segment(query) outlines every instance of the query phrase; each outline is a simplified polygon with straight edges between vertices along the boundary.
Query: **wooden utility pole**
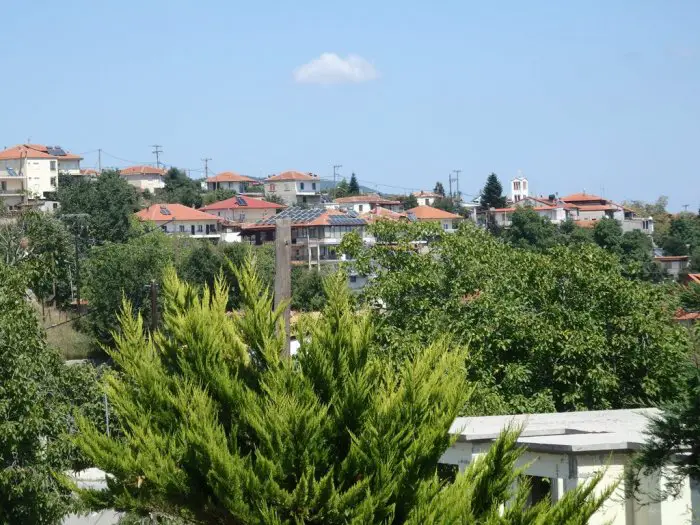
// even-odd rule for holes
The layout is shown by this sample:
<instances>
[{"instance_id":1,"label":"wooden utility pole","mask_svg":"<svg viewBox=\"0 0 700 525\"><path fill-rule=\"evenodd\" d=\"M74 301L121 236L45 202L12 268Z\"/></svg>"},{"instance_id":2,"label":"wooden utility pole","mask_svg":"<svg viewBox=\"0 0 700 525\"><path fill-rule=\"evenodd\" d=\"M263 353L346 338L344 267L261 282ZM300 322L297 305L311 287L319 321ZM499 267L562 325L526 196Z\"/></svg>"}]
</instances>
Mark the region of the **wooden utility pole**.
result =
<instances>
[{"instance_id":1,"label":"wooden utility pole","mask_svg":"<svg viewBox=\"0 0 700 525\"><path fill-rule=\"evenodd\" d=\"M274 305L276 309L282 302L286 302L286 306L283 314L285 329L285 343L282 352L282 357L290 357L290 309L289 302L291 298L291 220L287 218L276 220L275 245L275 270L274 293Z\"/></svg>"}]
</instances>

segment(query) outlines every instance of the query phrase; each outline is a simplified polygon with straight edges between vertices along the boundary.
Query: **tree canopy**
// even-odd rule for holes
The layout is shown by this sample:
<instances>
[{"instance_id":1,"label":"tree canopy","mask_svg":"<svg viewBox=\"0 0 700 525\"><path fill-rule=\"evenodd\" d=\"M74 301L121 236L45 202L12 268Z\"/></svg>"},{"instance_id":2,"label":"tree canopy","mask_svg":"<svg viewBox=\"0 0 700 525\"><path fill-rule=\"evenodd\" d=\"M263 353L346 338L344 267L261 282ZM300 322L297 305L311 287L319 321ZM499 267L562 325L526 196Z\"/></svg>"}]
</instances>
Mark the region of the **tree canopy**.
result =
<instances>
[{"instance_id":1,"label":"tree canopy","mask_svg":"<svg viewBox=\"0 0 700 525\"><path fill-rule=\"evenodd\" d=\"M480 204L482 208L487 209L492 208L503 208L506 204L506 198L503 194L503 189L498 177L495 173L491 173L488 177L484 187L481 192Z\"/></svg>"},{"instance_id":2,"label":"tree canopy","mask_svg":"<svg viewBox=\"0 0 700 525\"><path fill-rule=\"evenodd\" d=\"M445 197L445 190L443 185L439 180L435 185L433 192L443 197Z\"/></svg>"},{"instance_id":3,"label":"tree canopy","mask_svg":"<svg viewBox=\"0 0 700 525\"><path fill-rule=\"evenodd\" d=\"M350 181L348 187L348 196L359 195L360 193L360 187L356 176L354 172L353 174L352 172Z\"/></svg>"},{"instance_id":4,"label":"tree canopy","mask_svg":"<svg viewBox=\"0 0 700 525\"><path fill-rule=\"evenodd\" d=\"M186 206L198 208L202 206L201 184L192 179L183 171L173 167L168 170L164 176L164 188L156 190L156 196L158 200L170 203L179 203Z\"/></svg>"},{"instance_id":5,"label":"tree canopy","mask_svg":"<svg viewBox=\"0 0 700 525\"><path fill-rule=\"evenodd\" d=\"M140 319L126 302L121 318L122 329L112 356L119 368L106 377L106 389L125 431L122 436L108 436L81 417L78 444L95 465L110 473L107 491L82 491L84 500L93 507L157 513L210 523L283 524L402 523L585 523L613 489L592 495L599 478L568 493L558 503L540 502L527 510L528 483L512 489L521 471L515 466L522 451L516 446L517 432L506 432L483 457L475 461L452 482L440 482L436 464L451 442L448 430L461 406L468 400L462 369L466 352L448 348L442 338L395 364L387 363L372 342L374 328L369 316L353 314L342 273L327 282L329 301L320 320L300 329L301 348L296 362L279 358L283 343L281 309L273 310L271 293L263 288L249 260L238 275L244 297L242 313L231 316L226 311L228 292L222 280L202 294L179 280L171 269L164 282L164 324L162 330L149 338Z\"/></svg>"},{"instance_id":6,"label":"tree canopy","mask_svg":"<svg viewBox=\"0 0 700 525\"><path fill-rule=\"evenodd\" d=\"M598 409L653 406L676 395L680 388L677 365L688 357L689 343L686 332L673 320L676 304L663 288L626 277L618 257L588 243L574 248L555 246L543 253L513 248L466 223L455 235L432 231L433 240L427 253L415 248L416 233L402 236L403 224L383 224L379 233L386 241L367 249L358 262L376 275L366 290L367 303L379 305L384 339L389 345L394 338L412 337L421 344L449 332L459 341L469 345L472 353L468 365L468 378L484 388L484 412L501 413L562 410Z\"/></svg>"},{"instance_id":7,"label":"tree canopy","mask_svg":"<svg viewBox=\"0 0 700 525\"><path fill-rule=\"evenodd\" d=\"M139 198L137 190L121 177L117 171L108 170L103 172L94 180L89 180L82 177L61 176L57 197L60 203L58 217L77 214L87 214L87 236L98 243L107 242L125 242L132 234L133 213L137 211Z\"/></svg>"},{"instance_id":8,"label":"tree canopy","mask_svg":"<svg viewBox=\"0 0 700 525\"><path fill-rule=\"evenodd\" d=\"M418 202L416 197L412 194L409 194L404 198L402 203L403 205L404 210L406 210L414 208L418 206Z\"/></svg>"}]
</instances>

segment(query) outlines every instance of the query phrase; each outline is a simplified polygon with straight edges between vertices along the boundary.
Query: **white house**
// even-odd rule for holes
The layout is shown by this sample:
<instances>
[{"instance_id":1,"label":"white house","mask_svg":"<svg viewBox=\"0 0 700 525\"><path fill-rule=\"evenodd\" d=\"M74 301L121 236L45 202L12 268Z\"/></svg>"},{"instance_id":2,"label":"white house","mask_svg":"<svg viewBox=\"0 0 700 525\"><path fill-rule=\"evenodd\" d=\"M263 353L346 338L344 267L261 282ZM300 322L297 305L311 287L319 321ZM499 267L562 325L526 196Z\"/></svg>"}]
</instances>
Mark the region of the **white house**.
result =
<instances>
[{"instance_id":1,"label":"white house","mask_svg":"<svg viewBox=\"0 0 700 525\"><path fill-rule=\"evenodd\" d=\"M700 491L687 480L679 498L655 501L648 496L663 489L664 479L657 476L641 478L641 489L636 498L625 496L624 470L632 455L646 439L644 432L648 424L648 418L659 413L657 409L618 410L479 417L460 417L453 422L450 432L457 439L439 461L444 464L454 464L462 471L472 462L486 453L500 432L510 425L523 428L518 443L526 449L518 465L524 468L532 487L531 501L535 503L544 499L556 502L568 491L588 481L598 472L607 469L596 491L621 481L614 493L589 521L590 525L609 523L613 525L655 525L697 523L700 518Z\"/></svg>"},{"instance_id":2,"label":"white house","mask_svg":"<svg viewBox=\"0 0 700 525\"><path fill-rule=\"evenodd\" d=\"M690 261L690 257L687 255L683 256L655 256L654 260L662 266L668 273L670 275L677 279L681 273L685 271L689 267Z\"/></svg>"},{"instance_id":3,"label":"white house","mask_svg":"<svg viewBox=\"0 0 700 525\"><path fill-rule=\"evenodd\" d=\"M164 178L166 170L158 167L139 165L120 169L120 176L126 180L131 185L142 191L148 190L153 193L157 190L165 187Z\"/></svg>"},{"instance_id":4,"label":"white house","mask_svg":"<svg viewBox=\"0 0 700 525\"><path fill-rule=\"evenodd\" d=\"M240 223L247 223L259 221L275 215L286 206L243 195L238 196L227 199L204 206L200 210L217 216L229 222Z\"/></svg>"},{"instance_id":5,"label":"white house","mask_svg":"<svg viewBox=\"0 0 700 525\"><path fill-rule=\"evenodd\" d=\"M265 193L275 195L281 198L287 205L292 206L300 205L304 204L309 205L320 204L321 200L321 182L318 176L310 173L303 173L296 171L288 171L269 177L264 181Z\"/></svg>"},{"instance_id":6,"label":"white house","mask_svg":"<svg viewBox=\"0 0 700 525\"><path fill-rule=\"evenodd\" d=\"M411 193L416 199L419 206L424 205L428 206L432 206L436 199L442 198L440 195L433 192L421 191L416 192Z\"/></svg>"},{"instance_id":7,"label":"white house","mask_svg":"<svg viewBox=\"0 0 700 525\"><path fill-rule=\"evenodd\" d=\"M612 218L617 220L621 225L623 232L630 231L639 230L650 235L654 233L654 222L652 217L637 217L634 211L610 200L599 196L581 192L561 197L560 200L567 204L573 210L572 217L575 221L596 221L605 218Z\"/></svg>"},{"instance_id":8,"label":"white house","mask_svg":"<svg viewBox=\"0 0 700 525\"><path fill-rule=\"evenodd\" d=\"M406 211L409 220L414 220L420 222L435 222L439 223L444 231L451 232L455 231L463 218L459 215L429 206L422 205L408 210Z\"/></svg>"},{"instance_id":9,"label":"white house","mask_svg":"<svg viewBox=\"0 0 700 525\"><path fill-rule=\"evenodd\" d=\"M0 152L0 196L8 208L13 209L18 207L29 199L44 199L46 194L57 190L59 182L59 175L80 175L80 162L83 157L67 152L59 146L48 146L36 144L21 144L6 149Z\"/></svg>"},{"instance_id":10,"label":"white house","mask_svg":"<svg viewBox=\"0 0 700 525\"><path fill-rule=\"evenodd\" d=\"M239 194L246 192L248 185L257 183L258 181L252 178L229 171L226 171L206 179L207 191L214 191L218 189L224 189L231 190Z\"/></svg>"},{"instance_id":11,"label":"white house","mask_svg":"<svg viewBox=\"0 0 700 525\"><path fill-rule=\"evenodd\" d=\"M180 204L169 203L167 204L154 204L136 213L136 217L143 221L150 221L161 227L165 233L185 235L195 238L220 239L219 223L224 219Z\"/></svg>"},{"instance_id":12,"label":"white house","mask_svg":"<svg viewBox=\"0 0 700 525\"><path fill-rule=\"evenodd\" d=\"M336 207L342 209L350 209L357 213L364 213L378 207L382 207L389 210L397 212L401 211L402 206L400 201L385 198L377 194L365 194L339 198L335 199L330 207Z\"/></svg>"},{"instance_id":13,"label":"white house","mask_svg":"<svg viewBox=\"0 0 700 525\"><path fill-rule=\"evenodd\" d=\"M549 199L545 199L527 196L521 198L507 207L503 208L494 208L487 211L490 217L499 227L507 227L511 226L513 213L520 207L528 206L535 211L539 215L548 219L555 224L559 224L570 218L573 207L560 200L553 196Z\"/></svg>"}]
</instances>

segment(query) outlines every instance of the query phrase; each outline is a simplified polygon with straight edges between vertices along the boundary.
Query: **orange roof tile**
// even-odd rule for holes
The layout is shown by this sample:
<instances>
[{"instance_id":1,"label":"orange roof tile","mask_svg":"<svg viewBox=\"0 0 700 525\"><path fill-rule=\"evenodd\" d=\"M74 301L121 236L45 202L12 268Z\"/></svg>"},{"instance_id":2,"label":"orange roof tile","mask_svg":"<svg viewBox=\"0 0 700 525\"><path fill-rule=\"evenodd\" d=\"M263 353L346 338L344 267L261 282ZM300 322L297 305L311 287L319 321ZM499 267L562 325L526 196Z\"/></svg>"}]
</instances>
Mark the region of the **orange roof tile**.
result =
<instances>
[{"instance_id":1,"label":"orange roof tile","mask_svg":"<svg viewBox=\"0 0 700 525\"><path fill-rule=\"evenodd\" d=\"M428 197L429 198L441 198L442 196L433 192L423 191L419 191L417 192L413 192L412 195L416 197L420 197L424 198Z\"/></svg>"},{"instance_id":2,"label":"orange roof tile","mask_svg":"<svg viewBox=\"0 0 700 525\"><path fill-rule=\"evenodd\" d=\"M229 171L225 172L222 172L214 176L207 178L207 182L257 182L255 179L242 175Z\"/></svg>"},{"instance_id":3,"label":"orange roof tile","mask_svg":"<svg viewBox=\"0 0 700 525\"><path fill-rule=\"evenodd\" d=\"M125 176L135 176L147 174L152 175L163 175L167 172L165 169L144 165L138 165L136 166L131 166L126 168L120 169L120 175Z\"/></svg>"},{"instance_id":4,"label":"orange roof tile","mask_svg":"<svg viewBox=\"0 0 700 525\"><path fill-rule=\"evenodd\" d=\"M363 195L358 195L346 197L338 198L333 201L336 203L342 204L359 203L366 203L378 205L401 205L400 201L386 199L377 194L367 194Z\"/></svg>"},{"instance_id":5,"label":"orange roof tile","mask_svg":"<svg viewBox=\"0 0 700 525\"><path fill-rule=\"evenodd\" d=\"M296 171L286 171L279 174L271 176L266 179L266 182L285 181L293 180L298 181L316 181L320 179L318 177L310 173L304 173Z\"/></svg>"},{"instance_id":6,"label":"orange roof tile","mask_svg":"<svg viewBox=\"0 0 700 525\"><path fill-rule=\"evenodd\" d=\"M682 256L656 256L655 255L654 260L661 262L687 261L689 260L689 256L688 255L684 255Z\"/></svg>"},{"instance_id":7,"label":"orange roof tile","mask_svg":"<svg viewBox=\"0 0 700 525\"><path fill-rule=\"evenodd\" d=\"M581 211L616 211L621 208L611 205L578 205L577 208Z\"/></svg>"},{"instance_id":8,"label":"orange roof tile","mask_svg":"<svg viewBox=\"0 0 700 525\"><path fill-rule=\"evenodd\" d=\"M700 284L700 273L691 273L687 274L687 280L690 282Z\"/></svg>"},{"instance_id":9,"label":"orange roof tile","mask_svg":"<svg viewBox=\"0 0 700 525\"><path fill-rule=\"evenodd\" d=\"M360 217L369 222L375 222L378 220L386 219L387 220L398 220L403 219L408 216L404 213L395 212L377 205L374 209L360 215Z\"/></svg>"},{"instance_id":10,"label":"orange roof tile","mask_svg":"<svg viewBox=\"0 0 700 525\"><path fill-rule=\"evenodd\" d=\"M580 227L589 229L595 227L597 221L595 220L581 219L583 220L575 220L575 224L579 226Z\"/></svg>"},{"instance_id":11,"label":"orange roof tile","mask_svg":"<svg viewBox=\"0 0 700 525\"><path fill-rule=\"evenodd\" d=\"M607 199L595 195L583 193L575 193L559 198L566 202L607 202Z\"/></svg>"},{"instance_id":12,"label":"orange roof tile","mask_svg":"<svg viewBox=\"0 0 700 525\"><path fill-rule=\"evenodd\" d=\"M44 145L34 144L21 144L6 149L0 152L0 160L16 160L22 158L41 158L63 160L82 160L81 156L66 152L67 154L63 156L52 155L48 153L48 147Z\"/></svg>"},{"instance_id":13,"label":"orange roof tile","mask_svg":"<svg viewBox=\"0 0 700 525\"><path fill-rule=\"evenodd\" d=\"M675 320L680 321L692 320L695 321L700 321L700 312L688 312L680 308L675 315Z\"/></svg>"},{"instance_id":14,"label":"orange roof tile","mask_svg":"<svg viewBox=\"0 0 700 525\"><path fill-rule=\"evenodd\" d=\"M81 175L93 176L97 176L99 174L97 170L93 169L81 169L80 172Z\"/></svg>"},{"instance_id":15,"label":"orange roof tile","mask_svg":"<svg viewBox=\"0 0 700 525\"><path fill-rule=\"evenodd\" d=\"M221 218L180 204L172 203L166 203L162 204L154 204L146 208L141 210L135 214L139 219L157 222L178 221L221 221Z\"/></svg>"},{"instance_id":16,"label":"orange roof tile","mask_svg":"<svg viewBox=\"0 0 700 525\"><path fill-rule=\"evenodd\" d=\"M408 210L408 214L412 214L419 220L429 220L452 219L458 219L463 218L459 215L429 206L423 205Z\"/></svg>"},{"instance_id":17,"label":"orange roof tile","mask_svg":"<svg viewBox=\"0 0 700 525\"><path fill-rule=\"evenodd\" d=\"M220 201L199 208L204 211L215 210L236 209L240 208L257 209L284 209L286 206L279 204L266 201L262 199L259 199L246 196L238 196ZM239 201L246 202L243 206Z\"/></svg>"}]
</instances>

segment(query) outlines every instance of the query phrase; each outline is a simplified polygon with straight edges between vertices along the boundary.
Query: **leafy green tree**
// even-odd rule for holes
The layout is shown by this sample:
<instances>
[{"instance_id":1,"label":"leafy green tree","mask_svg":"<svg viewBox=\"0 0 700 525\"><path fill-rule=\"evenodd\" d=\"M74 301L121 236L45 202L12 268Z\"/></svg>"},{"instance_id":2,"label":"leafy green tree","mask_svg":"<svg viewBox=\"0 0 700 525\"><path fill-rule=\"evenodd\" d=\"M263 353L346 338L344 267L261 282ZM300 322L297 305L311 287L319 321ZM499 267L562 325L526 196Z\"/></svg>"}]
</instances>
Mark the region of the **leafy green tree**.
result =
<instances>
[{"instance_id":1,"label":"leafy green tree","mask_svg":"<svg viewBox=\"0 0 700 525\"><path fill-rule=\"evenodd\" d=\"M689 213L685 213L675 217L671 220L667 236L662 240L661 245L664 251L668 255L689 255L695 248L700 246L700 217Z\"/></svg>"},{"instance_id":2,"label":"leafy green tree","mask_svg":"<svg viewBox=\"0 0 700 525\"><path fill-rule=\"evenodd\" d=\"M356 176L354 172L353 174L352 172L350 181L348 187L348 196L357 195L361 194L360 193L360 187Z\"/></svg>"},{"instance_id":3,"label":"leafy green tree","mask_svg":"<svg viewBox=\"0 0 700 525\"><path fill-rule=\"evenodd\" d=\"M95 180L90 180L80 177L61 176L57 197L60 203L59 217L76 214L88 214L88 227L87 236L99 243L106 242L124 242L133 235L133 213L138 210L139 197L136 189L120 176L118 171L105 171Z\"/></svg>"},{"instance_id":4,"label":"leafy green tree","mask_svg":"<svg viewBox=\"0 0 700 525\"><path fill-rule=\"evenodd\" d=\"M381 340L392 350L392 341L414 336L417 346L450 332L458 343L469 344L472 353L467 365L469 378L484 393L485 405L478 409L514 412L619 408L657 405L679 393L678 364L688 358L689 344L687 332L674 321L675 304L662 287L626 278L618 258L591 244L574 247L555 246L543 254L511 247L485 232L465 223L456 234L435 236L424 254L415 248L416 233L401 235L402 224L396 223L382 233L388 241L367 248L357 260L366 274L370 270L377 275L364 291L368 305L381 304L376 314L381 320Z\"/></svg>"},{"instance_id":5,"label":"leafy green tree","mask_svg":"<svg viewBox=\"0 0 700 525\"><path fill-rule=\"evenodd\" d=\"M481 197L480 199L481 207L485 209L494 208L502 208L506 206L506 198L503 194L503 189L498 177L495 173L491 173L488 177L484 187L481 192Z\"/></svg>"},{"instance_id":6,"label":"leafy green tree","mask_svg":"<svg viewBox=\"0 0 700 525\"><path fill-rule=\"evenodd\" d=\"M596 221L593 231L593 239L596 244L610 252L618 255L621 253L622 231L620 224L617 220L610 218L606 218Z\"/></svg>"},{"instance_id":7,"label":"leafy green tree","mask_svg":"<svg viewBox=\"0 0 700 525\"><path fill-rule=\"evenodd\" d=\"M408 210L414 208L418 206L418 202L416 197L414 195L410 194L403 198L403 202L402 202L404 210Z\"/></svg>"},{"instance_id":8,"label":"leafy green tree","mask_svg":"<svg viewBox=\"0 0 700 525\"><path fill-rule=\"evenodd\" d=\"M71 411L81 408L87 399L94 401L96 384L93 377L81 367L71 369L63 364L58 352L47 347L44 336L32 307L25 296L27 281L20 271L0 263L0 523L4 525L23 524L59 524L70 506L72 498L70 492L58 479L63 471L76 466L79 457L67 436L71 429ZM98 433L101 427L87 411L84 416L92 421ZM86 394L92 388L92 395Z\"/></svg>"},{"instance_id":9,"label":"leafy green tree","mask_svg":"<svg viewBox=\"0 0 700 525\"><path fill-rule=\"evenodd\" d=\"M202 206L202 192L200 184L192 179L183 171L176 168L170 168L164 176L165 188L156 190L156 195L159 200L171 203L179 203L186 206L198 208Z\"/></svg>"},{"instance_id":10,"label":"leafy green tree","mask_svg":"<svg viewBox=\"0 0 700 525\"><path fill-rule=\"evenodd\" d=\"M439 180L435 185L433 192L440 196L445 197L445 190L443 185Z\"/></svg>"},{"instance_id":11,"label":"leafy green tree","mask_svg":"<svg viewBox=\"0 0 700 525\"><path fill-rule=\"evenodd\" d=\"M613 489L592 495L599 478L570 492L554 505L544 501L526 510L528 486L512 489L521 472L515 465L523 451L516 446L517 433L509 431L452 483L439 481L437 462L452 442L448 431L460 407L467 401L461 366L467 355L461 350L448 351L443 339L416 351L416 355L393 365L384 361L372 343L373 326L368 316L354 315L342 275L328 282L329 301L319 321L301 327L301 346L296 363L280 358L283 342L282 309L272 310L272 295L262 287L249 261L239 275L244 305L242 314L230 316L225 309L228 293L222 281L202 295L169 272L164 283L164 327L155 337L148 337L142 321L126 303L121 319L122 331L111 354L118 367L106 380L107 393L125 428L122 437L108 437L82 418L77 442L95 465L110 473L107 491L83 491L83 499L93 507L158 513L204 523L280 524L407 523L585 523Z\"/></svg>"},{"instance_id":12,"label":"leafy green tree","mask_svg":"<svg viewBox=\"0 0 700 525\"><path fill-rule=\"evenodd\" d=\"M700 284L691 282L688 286L681 291L680 296L681 305L687 310L692 311L700 311Z\"/></svg>"},{"instance_id":13,"label":"leafy green tree","mask_svg":"<svg viewBox=\"0 0 700 525\"><path fill-rule=\"evenodd\" d=\"M687 478L695 482L700 482L700 457L697 452L700 448L700 370L696 364L688 362L687 364L680 363L685 384L685 388L673 399L664 405L662 414L652 418L648 429L649 437L634 462L628 474L631 487L640 472L647 475L660 473L664 480L664 485L659 494L652 494L652 496L663 498L679 495Z\"/></svg>"},{"instance_id":14,"label":"leafy green tree","mask_svg":"<svg viewBox=\"0 0 700 525\"><path fill-rule=\"evenodd\" d=\"M350 192L349 185L346 179L344 177L335 187L332 191L333 198L342 198L348 196Z\"/></svg>"},{"instance_id":15,"label":"leafy green tree","mask_svg":"<svg viewBox=\"0 0 700 525\"><path fill-rule=\"evenodd\" d=\"M157 230L139 236L121 244L109 244L92 248L84 269L84 296L88 299L89 311L87 318L90 331L100 342L109 343L112 339L112 332L118 328L117 316L123 297L127 297L132 303L135 309L150 319L149 285L153 281L160 283L165 267L172 261L173 255L171 239L161 232Z\"/></svg>"},{"instance_id":16,"label":"leafy green tree","mask_svg":"<svg viewBox=\"0 0 700 525\"><path fill-rule=\"evenodd\" d=\"M557 226L551 222L548 218L540 216L535 210L530 207L519 207L512 213L511 227L504 231L504 237L508 243L515 247L539 251L544 251L550 248L559 242Z\"/></svg>"},{"instance_id":17,"label":"leafy green tree","mask_svg":"<svg viewBox=\"0 0 700 525\"><path fill-rule=\"evenodd\" d=\"M455 202L452 198L436 198L433 202L432 207L453 213L457 213L459 211L457 206Z\"/></svg>"},{"instance_id":18,"label":"leafy green tree","mask_svg":"<svg viewBox=\"0 0 700 525\"><path fill-rule=\"evenodd\" d=\"M690 273L700 273L700 246L696 246L692 251L690 256L689 267L688 269Z\"/></svg>"},{"instance_id":19,"label":"leafy green tree","mask_svg":"<svg viewBox=\"0 0 700 525\"><path fill-rule=\"evenodd\" d=\"M562 244L569 246L579 246L583 244L589 244L594 242L592 236L592 231L588 229L578 226L575 221L568 219L559 225L559 237L561 240Z\"/></svg>"},{"instance_id":20,"label":"leafy green tree","mask_svg":"<svg viewBox=\"0 0 700 525\"><path fill-rule=\"evenodd\" d=\"M291 307L294 310L307 312L312 311L319 311L325 306L326 300L323 285L323 275L322 271L315 269L309 269L302 267L294 267L291 273L291 286L292 290Z\"/></svg>"},{"instance_id":21,"label":"leafy green tree","mask_svg":"<svg viewBox=\"0 0 700 525\"><path fill-rule=\"evenodd\" d=\"M234 197L237 193L233 190L229 189L220 189L222 188L207 192L202 195L202 201L203 205L207 205Z\"/></svg>"},{"instance_id":22,"label":"leafy green tree","mask_svg":"<svg viewBox=\"0 0 700 525\"><path fill-rule=\"evenodd\" d=\"M264 199L268 202L284 205L286 206L287 204L279 195L272 193L267 193L264 195Z\"/></svg>"}]
</instances>

